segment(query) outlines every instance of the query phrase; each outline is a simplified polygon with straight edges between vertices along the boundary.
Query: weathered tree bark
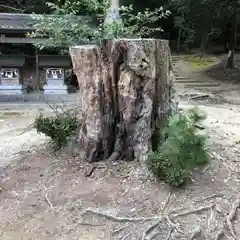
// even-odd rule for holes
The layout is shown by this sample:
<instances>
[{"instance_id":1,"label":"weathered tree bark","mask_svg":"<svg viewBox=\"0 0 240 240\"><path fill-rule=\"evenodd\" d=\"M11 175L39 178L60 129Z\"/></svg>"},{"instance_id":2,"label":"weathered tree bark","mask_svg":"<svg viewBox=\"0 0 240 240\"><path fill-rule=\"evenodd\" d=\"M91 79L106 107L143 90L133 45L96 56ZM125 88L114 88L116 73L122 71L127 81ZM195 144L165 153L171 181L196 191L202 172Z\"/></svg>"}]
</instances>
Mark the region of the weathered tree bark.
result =
<instances>
[{"instance_id":1,"label":"weathered tree bark","mask_svg":"<svg viewBox=\"0 0 240 240\"><path fill-rule=\"evenodd\" d=\"M156 135L156 129L160 129L164 126L172 108L172 94L171 90L173 82L173 77L170 52L169 48L168 41L164 40L148 39L120 39L116 40L105 40L100 49L96 46L84 46L72 47L70 50L74 69L77 76L82 94L82 108L84 120L84 125L79 137L82 140L85 151L85 157L89 162L105 159L114 160L122 158L129 160L137 159L141 161L146 159L148 151L152 149L152 141Z\"/></svg>"},{"instance_id":2,"label":"weathered tree bark","mask_svg":"<svg viewBox=\"0 0 240 240\"><path fill-rule=\"evenodd\" d=\"M101 149L100 142L100 132L101 128L100 115L100 86L102 82L101 75L101 62L99 48L96 46L90 46L88 45L86 46L75 47L71 48L71 53L74 71L75 71L79 84L80 94L81 95L79 99L81 107L81 111L83 116L84 122L83 128L81 130L79 138L84 147L85 155L85 159L91 159L91 161L96 161L98 158L98 153Z\"/></svg>"}]
</instances>

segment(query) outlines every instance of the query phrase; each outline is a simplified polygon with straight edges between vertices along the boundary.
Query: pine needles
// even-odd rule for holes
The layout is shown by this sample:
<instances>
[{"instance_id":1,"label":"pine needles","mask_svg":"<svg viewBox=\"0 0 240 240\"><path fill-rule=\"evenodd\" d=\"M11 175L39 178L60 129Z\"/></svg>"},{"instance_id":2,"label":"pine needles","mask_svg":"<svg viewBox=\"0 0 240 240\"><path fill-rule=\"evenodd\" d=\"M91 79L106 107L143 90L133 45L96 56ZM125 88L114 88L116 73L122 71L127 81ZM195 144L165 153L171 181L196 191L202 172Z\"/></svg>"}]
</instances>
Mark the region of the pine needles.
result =
<instances>
[{"instance_id":1,"label":"pine needles","mask_svg":"<svg viewBox=\"0 0 240 240\"><path fill-rule=\"evenodd\" d=\"M202 123L205 118L204 114L200 113L198 109L194 108L180 114L180 112L171 117L167 126L161 134L165 134L163 135L166 136L166 140L160 145L156 151L150 153L147 161L147 165L149 169L158 179L163 180L167 183L175 187L179 187L185 183L194 169L200 167L204 165L208 162L208 156L206 148L206 134L201 133L200 129L202 129Z\"/></svg>"}]
</instances>

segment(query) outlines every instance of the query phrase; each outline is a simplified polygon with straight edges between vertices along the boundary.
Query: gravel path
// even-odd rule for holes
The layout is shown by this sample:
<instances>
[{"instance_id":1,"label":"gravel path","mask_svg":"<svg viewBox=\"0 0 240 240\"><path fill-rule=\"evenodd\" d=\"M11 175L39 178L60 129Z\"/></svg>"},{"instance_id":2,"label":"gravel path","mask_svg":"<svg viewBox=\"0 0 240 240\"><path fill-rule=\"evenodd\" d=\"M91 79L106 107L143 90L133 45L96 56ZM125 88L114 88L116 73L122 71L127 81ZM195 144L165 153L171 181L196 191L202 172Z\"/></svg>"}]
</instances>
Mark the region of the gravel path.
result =
<instances>
[{"instance_id":1,"label":"gravel path","mask_svg":"<svg viewBox=\"0 0 240 240\"><path fill-rule=\"evenodd\" d=\"M35 114L36 116L36 110L30 114L26 115L20 112L14 112L11 108L10 111L4 111L0 112L0 167L4 167L8 165L11 161L16 160L21 157L24 153L35 151L36 147L42 144L46 141L46 137L38 134L36 132L34 129L28 129L33 122Z\"/></svg>"}]
</instances>

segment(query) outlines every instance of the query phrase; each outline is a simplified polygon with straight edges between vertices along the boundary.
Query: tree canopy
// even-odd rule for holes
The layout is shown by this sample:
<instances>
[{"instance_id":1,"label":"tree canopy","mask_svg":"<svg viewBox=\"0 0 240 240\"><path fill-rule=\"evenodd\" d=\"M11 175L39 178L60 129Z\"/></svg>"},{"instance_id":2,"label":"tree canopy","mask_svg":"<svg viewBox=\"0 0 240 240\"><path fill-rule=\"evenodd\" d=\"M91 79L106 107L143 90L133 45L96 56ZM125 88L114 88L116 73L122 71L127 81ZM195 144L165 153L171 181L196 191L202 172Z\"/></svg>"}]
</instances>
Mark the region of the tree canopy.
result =
<instances>
[{"instance_id":1,"label":"tree canopy","mask_svg":"<svg viewBox=\"0 0 240 240\"><path fill-rule=\"evenodd\" d=\"M232 0L151 0L147 1L127 0L121 0L122 7L121 12L124 24L124 27L119 25L111 26L112 30L107 33L112 32L118 36L133 35L155 34L160 37L159 32L163 29L165 33L168 33L168 37L172 42L172 46L179 48L183 48L200 47L203 52L209 39L216 37L225 32L228 25L233 21L232 18L236 9L236 2ZM105 34L103 30L102 20L106 12L108 1L104 0L51 0L47 2L43 0L9 0L4 4L0 4L0 11L4 12L37 13L51 13L62 17L44 19L39 17L38 31L35 36L44 35L51 27L52 30L48 44L54 44L53 38L67 45L71 42L79 41L79 35L82 42L92 41L92 39L98 39ZM88 16L91 20L91 25L89 19L85 21L85 25L81 20L81 26L77 26L78 21L74 25L69 24L69 19L77 15L84 16ZM172 12L171 16L167 14L168 18L164 18L167 12L163 12L161 7ZM62 31L62 28L70 30L68 31ZM98 28L91 28L94 24ZM77 36L75 40L73 39L73 35ZM224 35L230 37L230 33ZM228 38L223 41L230 41ZM65 32L61 36L61 32ZM58 45L57 41L54 42Z\"/></svg>"},{"instance_id":2,"label":"tree canopy","mask_svg":"<svg viewBox=\"0 0 240 240\"><path fill-rule=\"evenodd\" d=\"M58 47L67 48L72 45L87 43L97 43L104 39L124 37L140 37L151 36L153 33L162 31L162 29L159 25L159 21L164 18L167 18L170 14L170 10L164 10L162 6L159 7L152 10L146 8L141 12L134 9L133 5L123 6L120 7L121 21L116 21L108 23L104 21L109 7L107 1L103 0L100 1L96 0L85 1L87 0L77 0L73 2L68 0L61 4L50 3L46 3L52 11L52 15L33 15L33 19L37 20L36 31L29 35L32 37L37 38L48 36L47 38L37 44L40 48L49 47Z\"/></svg>"}]
</instances>

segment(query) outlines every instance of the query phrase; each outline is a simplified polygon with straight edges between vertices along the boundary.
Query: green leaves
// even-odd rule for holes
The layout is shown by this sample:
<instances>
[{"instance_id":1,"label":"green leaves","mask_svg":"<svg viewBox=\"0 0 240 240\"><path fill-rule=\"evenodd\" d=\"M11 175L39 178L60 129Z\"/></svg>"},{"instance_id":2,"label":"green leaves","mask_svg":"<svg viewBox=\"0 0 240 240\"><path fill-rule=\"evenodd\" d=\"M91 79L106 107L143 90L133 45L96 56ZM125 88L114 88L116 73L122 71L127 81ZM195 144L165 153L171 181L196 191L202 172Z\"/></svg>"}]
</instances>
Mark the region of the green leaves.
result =
<instances>
[{"instance_id":1,"label":"green leaves","mask_svg":"<svg viewBox=\"0 0 240 240\"><path fill-rule=\"evenodd\" d=\"M117 21L109 23L105 23L104 20L109 6L107 0L78 0L72 1L68 0L61 4L47 3L49 7L53 10L53 15L32 15L32 17L36 22L35 26L36 31L30 34L31 37L41 39L36 44L40 49L45 48L63 48L67 49L72 45L94 43L101 42L102 39L132 37L147 37L158 31L162 31L162 29L159 25L159 20L166 18L171 14L168 10L164 11L162 7L157 8L153 11L146 9L142 12L136 12L132 5L127 6L123 6L119 9L123 21ZM80 17L80 13L85 16Z\"/></svg>"},{"instance_id":2,"label":"green leaves","mask_svg":"<svg viewBox=\"0 0 240 240\"><path fill-rule=\"evenodd\" d=\"M57 149L59 149L63 147L67 144L69 139L72 135L76 134L76 131L80 125L77 119L77 115L71 112L56 112L56 116L50 117L46 117L41 114L35 119L34 126L36 129L38 133L42 133L49 137L50 137L56 148Z\"/></svg>"},{"instance_id":3,"label":"green leaves","mask_svg":"<svg viewBox=\"0 0 240 240\"><path fill-rule=\"evenodd\" d=\"M171 12L168 10L164 10L162 6L151 11L147 7L143 12L139 12L136 14L134 10L132 5L128 5L130 6L122 6L120 9L121 17L122 17L125 30L130 36L139 36L137 37L149 36L153 34L155 32L159 32L164 30L160 27L156 27L155 24L159 22L162 18L166 18L170 16Z\"/></svg>"},{"instance_id":4,"label":"green leaves","mask_svg":"<svg viewBox=\"0 0 240 240\"><path fill-rule=\"evenodd\" d=\"M183 185L187 180L194 169L198 167L202 166L208 162L208 156L206 148L206 136L200 132L199 133L199 128L201 128L202 122L205 118L205 115L195 108L193 108L184 113L178 113L171 117L169 120L168 126L164 129L163 134L168 137L165 142L154 152L151 152L147 161L147 165L149 169L158 179L163 180L173 186L176 187Z\"/></svg>"},{"instance_id":5,"label":"green leaves","mask_svg":"<svg viewBox=\"0 0 240 240\"><path fill-rule=\"evenodd\" d=\"M232 9L231 4L228 0L226 1L210 0L169 0L170 6L176 14L174 23L176 28L180 29L179 37L184 43L183 45L191 46L194 43L202 43L204 38L215 35L219 35L219 30L229 17L232 13ZM219 29L216 31L214 30Z\"/></svg>"}]
</instances>

